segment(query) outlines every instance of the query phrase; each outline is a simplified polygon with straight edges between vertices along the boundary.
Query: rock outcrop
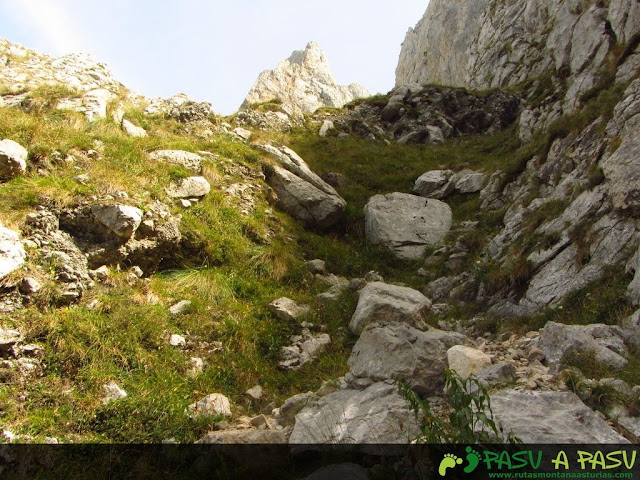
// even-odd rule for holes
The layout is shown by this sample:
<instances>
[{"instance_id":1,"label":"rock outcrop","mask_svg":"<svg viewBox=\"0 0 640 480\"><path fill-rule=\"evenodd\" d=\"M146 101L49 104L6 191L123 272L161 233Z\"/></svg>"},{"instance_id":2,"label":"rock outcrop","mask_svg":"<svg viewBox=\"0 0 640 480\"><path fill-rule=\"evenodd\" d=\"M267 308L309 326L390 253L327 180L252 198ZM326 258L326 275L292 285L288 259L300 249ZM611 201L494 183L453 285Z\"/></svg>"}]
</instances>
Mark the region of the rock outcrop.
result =
<instances>
[{"instance_id":1,"label":"rock outcrop","mask_svg":"<svg viewBox=\"0 0 640 480\"><path fill-rule=\"evenodd\" d=\"M26 253L19 237L18 233L1 225L0 223L0 279L4 278L5 276L21 267L24 263L26 258Z\"/></svg>"},{"instance_id":2,"label":"rock outcrop","mask_svg":"<svg viewBox=\"0 0 640 480\"><path fill-rule=\"evenodd\" d=\"M340 86L336 84L331 73L327 57L317 43L311 41L304 50L294 51L288 59L282 60L274 70L267 70L261 73L245 99L241 108L246 108L254 104L277 100L281 102L283 107L290 114L313 112L322 106L339 107L357 98L368 97L369 93L365 88L357 84L352 84L348 86Z\"/></svg>"}]
</instances>

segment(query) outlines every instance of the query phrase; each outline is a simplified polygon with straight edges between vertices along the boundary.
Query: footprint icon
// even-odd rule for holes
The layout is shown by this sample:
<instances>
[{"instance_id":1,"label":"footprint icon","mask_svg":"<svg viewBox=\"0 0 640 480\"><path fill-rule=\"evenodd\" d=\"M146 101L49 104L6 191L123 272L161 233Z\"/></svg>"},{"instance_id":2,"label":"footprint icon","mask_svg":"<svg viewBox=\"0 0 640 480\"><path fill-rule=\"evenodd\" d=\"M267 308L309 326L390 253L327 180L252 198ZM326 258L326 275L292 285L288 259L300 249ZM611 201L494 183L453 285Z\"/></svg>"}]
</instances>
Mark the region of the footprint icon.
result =
<instances>
[{"instance_id":1,"label":"footprint icon","mask_svg":"<svg viewBox=\"0 0 640 480\"><path fill-rule=\"evenodd\" d=\"M466 458L468 465L462 470L466 473L470 473L474 471L478 467L481 457L480 453L478 451L474 450L469 446L465 448L467 453Z\"/></svg>"},{"instance_id":2,"label":"footprint icon","mask_svg":"<svg viewBox=\"0 0 640 480\"><path fill-rule=\"evenodd\" d=\"M460 465L463 461L462 459L453 454L445 454L444 458L441 462L438 471L443 478L446 474L447 469L455 467L456 465Z\"/></svg>"}]
</instances>

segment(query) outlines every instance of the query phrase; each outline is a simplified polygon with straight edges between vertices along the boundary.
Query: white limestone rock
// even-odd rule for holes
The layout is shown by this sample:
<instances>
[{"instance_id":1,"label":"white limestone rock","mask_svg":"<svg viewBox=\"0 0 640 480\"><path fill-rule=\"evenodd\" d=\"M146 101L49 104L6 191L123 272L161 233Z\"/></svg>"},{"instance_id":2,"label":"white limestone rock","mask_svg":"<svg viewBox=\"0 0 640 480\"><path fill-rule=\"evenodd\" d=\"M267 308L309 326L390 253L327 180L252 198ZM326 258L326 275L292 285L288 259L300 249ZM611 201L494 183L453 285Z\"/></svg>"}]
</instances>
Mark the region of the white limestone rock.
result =
<instances>
[{"instance_id":1,"label":"white limestone rock","mask_svg":"<svg viewBox=\"0 0 640 480\"><path fill-rule=\"evenodd\" d=\"M173 164L180 165L196 173L200 173L202 169L202 157L195 153L178 150L157 150L149 154L149 158L153 160Z\"/></svg>"},{"instance_id":2,"label":"white limestone rock","mask_svg":"<svg viewBox=\"0 0 640 480\"><path fill-rule=\"evenodd\" d=\"M201 198L207 195L211 189L209 182L203 176L190 176L192 177L183 178L176 181L172 181L166 189L167 194L172 198L179 199L188 199Z\"/></svg>"},{"instance_id":3,"label":"white limestone rock","mask_svg":"<svg viewBox=\"0 0 640 480\"><path fill-rule=\"evenodd\" d=\"M131 238L142 222L143 212L138 208L126 205L115 204L113 205L95 205L91 207L91 212L95 218L116 235L121 238Z\"/></svg>"},{"instance_id":4,"label":"white limestone rock","mask_svg":"<svg viewBox=\"0 0 640 480\"><path fill-rule=\"evenodd\" d=\"M218 393L215 393L208 395L197 402L188 406L188 408L193 416L200 416L204 415L211 416L215 416L220 415L226 417L232 417L230 401L226 396Z\"/></svg>"},{"instance_id":5,"label":"white limestone rock","mask_svg":"<svg viewBox=\"0 0 640 480\"><path fill-rule=\"evenodd\" d=\"M2 279L12 272L18 269L24 264L26 257L26 253L23 245L20 241L19 233L5 227L0 224L0 279Z\"/></svg>"}]
</instances>

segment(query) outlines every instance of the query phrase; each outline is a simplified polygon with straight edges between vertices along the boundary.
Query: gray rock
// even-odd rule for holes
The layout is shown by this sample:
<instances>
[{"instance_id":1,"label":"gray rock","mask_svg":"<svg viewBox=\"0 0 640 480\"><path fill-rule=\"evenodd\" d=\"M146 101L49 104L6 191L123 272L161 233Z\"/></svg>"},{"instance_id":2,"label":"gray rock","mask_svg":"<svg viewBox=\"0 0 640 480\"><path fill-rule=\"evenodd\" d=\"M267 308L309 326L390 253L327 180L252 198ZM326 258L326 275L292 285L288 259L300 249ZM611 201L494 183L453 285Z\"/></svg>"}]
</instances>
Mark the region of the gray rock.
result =
<instances>
[{"instance_id":1,"label":"gray rock","mask_svg":"<svg viewBox=\"0 0 640 480\"><path fill-rule=\"evenodd\" d=\"M83 95L82 99L85 115L90 122L94 121L98 119L107 117L107 107L109 102L116 97L113 93L105 89L96 89L88 92Z\"/></svg>"},{"instance_id":2,"label":"gray rock","mask_svg":"<svg viewBox=\"0 0 640 480\"><path fill-rule=\"evenodd\" d=\"M170 337L169 341L169 345L176 347L185 347L186 345L186 340L182 335L176 334L172 334Z\"/></svg>"},{"instance_id":3,"label":"gray rock","mask_svg":"<svg viewBox=\"0 0 640 480\"><path fill-rule=\"evenodd\" d=\"M150 153L148 157L153 160L173 164L180 165L189 170L200 173L202 169L202 157L195 153L178 150L159 150Z\"/></svg>"},{"instance_id":4,"label":"gray rock","mask_svg":"<svg viewBox=\"0 0 640 480\"><path fill-rule=\"evenodd\" d=\"M0 180L9 180L25 173L27 165L26 162L28 155L27 150L15 141L7 139L0 141Z\"/></svg>"},{"instance_id":5,"label":"gray rock","mask_svg":"<svg viewBox=\"0 0 640 480\"><path fill-rule=\"evenodd\" d=\"M127 397L127 393L120 387L118 386L116 382L111 382L108 384L103 385L104 394L102 398L102 403L108 403L112 401L122 399Z\"/></svg>"},{"instance_id":6,"label":"gray rock","mask_svg":"<svg viewBox=\"0 0 640 480\"><path fill-rule=\"evenodd\" d=\"M26 253L22 244L20 241L18 233L5 227L0 224L0 279L6 277L7 275L21 267L24 263L26 258Z\"/></svg>"},{"instance_id":7,"label":"gray rock","mask_svg":"<svg viewBox=\"0 0 640 480\"><path fill-rule=\"evenodd\" d=\"M466 169L455 174L451 180L454 185L454 189L459 193L476 193L481 191L486 183L487 179L486 175L480 172L476 172L472 170Z\"/></svg>"},{"instance_id":8,"label":"gray rock","mask_svg":"<svg viewBox=\"0 0 640 480\"><path fill-rule=\"evenodd\" d=\"M30 295L35 294L42 290L42 286L37 280L32 277L26 277L21 280L19 287L20 291L26 295Z\"/></svg>"},{"instance_id":9,"label":"gray rock","mask_svg":"<svg viewBox=\"0 0 640 480\"><path fill-rule=\"evenodd\" d=\"M256 385L245 392L245 394L255 400L259 400L262 398L263 394L263 389L260 385Z\"/></svg>"},{"instance_id":10,"label":"gray rock","mask_svg":"<svg viewBox=\"0 0 640 480\"><path fill-rule=\"evenodd\" d=\"M172 316L177 316L183 314L184 314L188 311L191 306L191 301L186 300L182 300L173 305L169 308L169 311Z\"/></svg>"},{"instance_id":11,"label":"gray rock","mask_svg":"<svg viewBox=\"0 0 640 480\"><path fill-rule=\"evenodd\" d=\"M414 416L406 401L399 393L397 386L379 382L362 391L356 390L340 390L312 401L296 415L295 425L290 438L290 444L327 444L344 443L367 444L406 444L419 437L420 431Z\"/></svg>"},{"instance_id":12,"label":"gray rock","mask_svg":"<svg viewBox=\"0 0 640 480\"><path fill-rule=\"evenodd\" d=\"M22 341L23 337L21 333L15 330L6 330L0 327L0 352L6 352L10 350L13 346Z\"/></svg>"},{"instance_id":13,"label":"gray rock","mask_svg":"<svg viewBox=\"0 0 640 480\"><path fill-rule=\"evenodd\" d=\"M446 355L447 349L455 345L463 343L467 340L463 334L432 329L420 331L404 323L382 323L367 324L353 348L348 364L351 374L357 378L369 378L376 382L386 380L403 380L417 393L422 396L440 394L445 383Z\"/></svg>"},{"instance_id":14,"label":"gray rock","mask_svg":"<svg viewBox=\"0 0 640 480\"><path fill-rule=\"evenodd\" d=\"M98 221L119 237L127 239L131 237L140 225L142 221L143 213L140 209L131 206L115 204L116 205L95 205L91 207L91 212Z\"/></svg>"},{"instance_id":15,"label":"gray rock","mask_svg":"<svg viewBox=\"0 0 640 480\"><path fill-rule=\"evenodd\" d=\"M323 275L327 273L326 268L325 262L323 260L319 259L316 259L306 262L306 265L308 269L312 274L316 274Z\"/></svg>"},{"instance_id":16,"label":"gray rock","mask_svg":"<svg viewBox=\"0 0 640 480\"><path fill-rule=\"evenodd\" d=\"M203 176L191 176L193 177L183 178L177 181L172 182L166 190L167 193L170 197L180 199L188 199L201 198L209 193L211 188L209 183Z\"/></svg>"},{"instance_id":17,"label":"gray rock","mask_svg":"<svg viewBox=\"0 0 640 480\"><path fill-rule=\"evenodd\" d=\"M375 245L380 244L385 246L400 258L409 259L418 259L423 256L427 246L440 244L450 229L452 222L452 212L448 205L438 200L424 198L402 193L393 193L386 195L377 195L371 198L365 207L365 234L368 241Z\"/></svg>"},{"instance_id":18,"label":"gray rock","mask_svg":"<svg viewBox=\"0 0 640 480\"><path fill-rule=\"evenodd\" d=\"M516 367L511 363L503 361L479 370L476 374L478 380L482 385L486 387L497 384L509 383L515 381L517 377L516 374Z\"/></svg>"},{"instance_id":19,"label":"gray rock","mask_svg":"<svg viewBox=\"0 0 640 480\"><path fill-rule=\"evenodd\" d=\"M326 137L328 132L333 129L335 128L334 123L330 120L324 120L322 125L319 130L318 135L321 137Z\"/></svg>"},{"instance_id":20,"label":"gray rock","mask_svg":"<svg viewBox=\"0 0 640 480\"><path fill-rule=\"evenodd\" d=\"M419 292L410 288L391 285L380 282L372 282L359 291L359 298L357 306L349 324L349 329L354 333L358 334L370 323L384 321L403 322L420 329L426 328L424 321L427 313L431 307L431 301Z\"/></svg>"},{"instance_id":21,"label":"gray rock","mask_svg":"<svg viewBox=\"0 0 640 480\"><path fill-rule=\"evenodd\" d=\"M144 128L135 125L131 122L125 119L123 119L121 123L123 131L130 136L139 138L146 137L147 133Z\"/></svg>"},{"instance_id":22,"label":"gray rock","mask_svg":"<svg viewBox=\"0 0 640 480\"><path fill-rule=\"evenodd\" d=\"M491 365L491 358L485 353L477 349L461 345L454 345L446 352L448 364L450 369L456 371L461 378L466 379Z\"/></svg>"},{"instance_id":23,"label":"gray rock","mask_svg":"<svg viewBox=\"0 0 640 480\"><path fill-rule=\"evenodd\" d=\"M418 178L414 185L413 192L417 195L428 198L440 199L444 198L453 192L455 184L451 180L454 175L453 170L433 170L425 173Z\"/></svg>"},{"instance_id":24,"label":"gray rock","mask_svg":"<svg viewBox=\"0 0 640 480\"><path fill-rule=\"evenodd\" d=\"M251 137L252 135L251 131L248 130L241 127L237 127L231 132L241 139L248 141Z\"/></svg>"},{"instance_id":25,"label":"gray rock","mask_svg":"<svg viewBox=\"0 0 640 480\"><path fill-rule=\"evenodd\" d=\"M324 229L333 226L343 218L346 202L334 189L311 170L303 159L292 150L285 146L275 147L271 145L262 145L258 147L267 153L283 167L275 166L267 177L267 181L277 194L279 206L290 215L318 228Z\"/></svg>"},{"instance_id":26,"label":"gray rock","mask_svg":"<svg viewBox=\"0 0 640 480\"><path fill-rule=\"evenodd\" d=\"M623 340L624 334L621 328L598 324L584 326L574 325L565 325L549 321L545 326L541 335L538 346L544 352L547 362L550 366L557 365L564 362L574 354L588 354L595 361L614 369L624 368L629 362L623 357L628 353Z\"/></svg>"},{"instance_id":27,"label":"gray rock","mask_svg":"<svg viewBox=\"0 0 640 480\"><path fill-rule=\"evenodd\" d=\"M491 395L491 404L496 424L505 436L511 432L525 443L579 443L584 444L595 443L630 443L620 435L599 416L585 405L573 392L529 392L510 390L504 390Z\"/></svg>"},{"instance_id":28,"label":"gray rock","mask_svg":"<svg viewBox=\"0 0 640 480\"><path fill-rule=\"evenodd\" d=\"M232 417L230 403L227 397L218 393L214 393L208 395L197 402L188 406L188 408L193 416L199 416L203 415L214 416L220 415L226 417Z\"/></svg>"},{"instance_id":29,"label":"gray rock","mask_svg":"<svg viewBox=\"0 0 640 480\"><path fill-rule=\"evenodd\" d=\"M331 342L330 336L326 333L313 335L307 329L303 329L302 335L292 337L292 345L281 348L281 360L278 365L281 368L287 370L295 370L316 359L328 346Z\"/></svg>"},{"instance_id":30,"label":"gray rock","mask_svg":"<svg viewBox=\"0 0 640 480\"><path fill-rule=\"evenodd\" d=\"M202 358L198 357L191 357L187 363L188 368L187 370L187 374L190 378L194 378L203 372L204 368L204 362Z\"/></svg>"},{"instance_id":31,"label":"gray rock","mask_svg":"<svg viewBox=\"0 0 640 480\"><path fill-rule=\"evenodd\" d=\"M309 306L305 305L301 305L294 301L286 297L282 297L272 302L268 305L268 309L281 320L286 321L296 321L302 316L308 313L310 310Z\"/></svg>"}]
</instances>

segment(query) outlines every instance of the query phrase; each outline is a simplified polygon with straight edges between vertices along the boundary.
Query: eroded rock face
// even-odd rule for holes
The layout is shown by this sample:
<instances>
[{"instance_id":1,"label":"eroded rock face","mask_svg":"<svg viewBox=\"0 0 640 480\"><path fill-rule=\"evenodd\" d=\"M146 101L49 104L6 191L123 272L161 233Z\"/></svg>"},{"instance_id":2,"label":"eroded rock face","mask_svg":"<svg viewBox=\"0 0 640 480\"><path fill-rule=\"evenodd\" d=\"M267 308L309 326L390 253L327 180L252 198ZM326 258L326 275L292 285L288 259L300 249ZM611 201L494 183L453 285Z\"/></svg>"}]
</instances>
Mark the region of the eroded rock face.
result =
<instances>
[{"instance_id":1,"label":"eroded rock face","mask_svg":"<svg viewBox=\"0 0 640 480\"><path fill-rule=\"evenodd\" d=\"M322 229L330 228L343 218L346 202L334 189L311 170L301 157L292 150L284 146L277 147L270 145L263 145L259 148L267 153L278 162L281 166L275 166L272 171L267 172L267 182L275 191L278 197L278 205L286 212L311 226Z\"/></svg>"},{"instance_id":2,"label":"eroded rock face","mask_svg":"<svg viewBox=\"0 0 640 480\"><path fill-rule=\"evenodd\" d=\"M404 323L383 323L368 324L361 334L348 361L351 374L358 378L368 378L375 382L387 380L403 380L417 393L422 396L437 395L441 393L445 383L446 353L448 348L463 343L467 340L464 335L454 332L446 332L435 329L420 331Z\"/></svg>"},{"instance_id":3,"label":"eroded rock face","mask_svg":"<svg viewBox=\"0 0 640 480\"><path fill-rule=\"evenodd\" d=\"M491 395L491 404L496 424L505 436L512 433L525 443L628 443L628 440L620 435L599 416L589 408L572 392L527 392L512 390L504 390Z\"/></svg>"},{"instance_id":4,"label":"eroded rock face","mask_svg":"<svg viewBox=\"0 0 640 480\"><path fill-rule=\"evenodd\" d=\"M266 70L261 73L245 99L241 108L245 108L255 103L260 103L278 99L294 113L312 112L323 106L340 107L357 98L370 96L369 92L363 87L357 84L346 86L337 85L331 73L327 57L316 42L310 42L304 50L294 51L288 59L282 60L274 70Z\"/></svg>"},{"instance_id":5,"label":"eroded rock face","mask_svg":"<svg viewBox=\"0 0 640 480\"><path fill-rule=\"evenodd\" d=\"M355 390L339 390L328 395L309 402L296 417L295 425L290 438L290 444L311 444L340 443L369 444L406 444L418 437L420 432L413 413L406 401L399 393L396 385L380 382L372 385L363 391Z\"/></svg>"},{"instance_id":6,"label":"eroded rock face","mask_svg":"<svg viewBox=\"0 0 640 480\"><path fill-rule=\"evenodd\" d=\"M402 47L396 73L396 86L412 83L427 84L439 84L483 89L512 85L534 78L548 70L567 79L564 97L557 103L561 113L571 113L578 105L580 95L595 86L599 68L605 63L607 54L618 42L629 42L631 33L638 30L638 6L636 0L619 0L609 3L568 2L563 0L525 0L516 2L431 0L423 17L414 28L409 29ZM557 117L557 112L548 117L554 106L543 112L547 123Z\"/></svg>"},{"instance_id":7,"label":"eroded rock face","mask_svg":"<svg viewBox=\"0 0 640 480\"><path fill-rule=\"evenodd\" d=\"M417 196L401 193L392 193L385 195L377 195L371 198L365 207L365 235L372 244L380 244L385 246L400 258L409 259L418 259L423 256L427 246L436 245L442 241L451 228L452 220L452 212L448 205L438 200L421 198Z\"/></svg>"},{"instance_id":8,"label":"eroded rock face","mask_svg":"<svg viewBox=\"0 0 640 480\"><path fill-rule=\"evenodd\" d=\"M374 282L365 286L359 293L358 303L349 325L349 329L354 333L359 334L365 326L371 323L383 321L402 322L421 329L427 328L424 322L427 313L431 307L431 301L421 293L410 288L386 284L382 282Z\"/></svg>"}]
</instances>

